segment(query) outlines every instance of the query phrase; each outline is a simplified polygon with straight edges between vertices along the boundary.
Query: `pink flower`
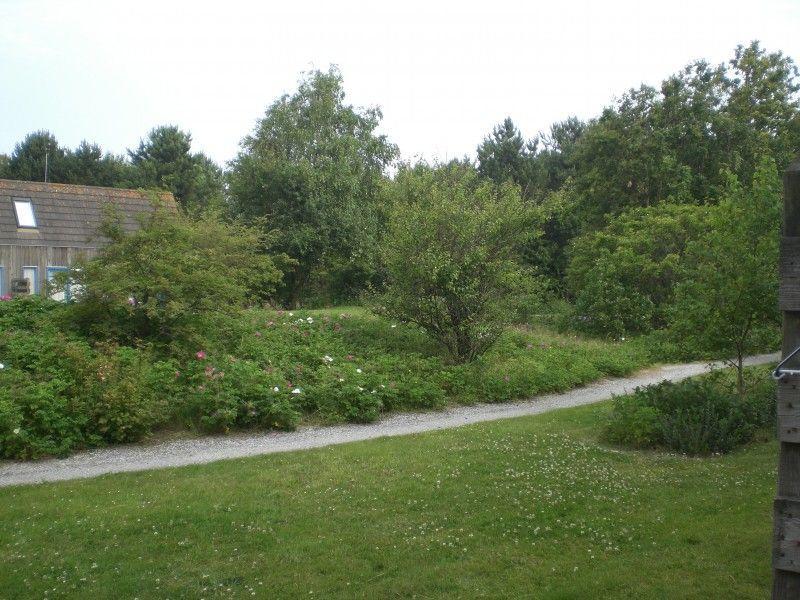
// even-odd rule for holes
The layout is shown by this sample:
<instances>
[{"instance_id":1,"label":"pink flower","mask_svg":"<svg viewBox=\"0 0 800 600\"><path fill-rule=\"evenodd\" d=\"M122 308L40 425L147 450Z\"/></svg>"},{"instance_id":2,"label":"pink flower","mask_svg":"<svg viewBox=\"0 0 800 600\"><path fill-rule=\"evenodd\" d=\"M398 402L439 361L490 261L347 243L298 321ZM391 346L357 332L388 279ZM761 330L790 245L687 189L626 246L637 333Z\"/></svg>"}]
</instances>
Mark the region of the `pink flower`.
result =
<instances>
[{"instance_id":1,"label":"pink flower","mask_svg":"<svg viewBox=\"0 0 800 600\"><path fill-rule=\"evenodd\" d=\"M206 358L206 354L203 350L199 350L195 355L198 360L203 360Z\"/></svg>"},{"instance_id":2,"label":"pink flower","mask_svg":"<svg viewBox=\"0 0 800 600\"><path fill-rule=\"evenodd\" d=\"M354 358L355 357L351 354L348 354L346 357L346 358L348 361L352 361Z\"/></svg>"},{"instance_id":3,"label":"pink flower","mask_svg":"<svg viewBox=\"0 0 800 600\"><path fill-rule=\"evenodd\" d=\"M270 321L267 323L267 327L273 327L275 325L274 321Z\"/></svg>"},{"instance_id":4,"label":"pink flower","mask_svg":"<svg viewBox=\"0 0 800 600\"><path fill-rule=\"evenodd\" d=\"M256 331L254 335L257 337L261 337L262 335L263 334L259 331Z\"/></svg>"},{"instance_id":5,"label":"pink flower","mask_svg":"<svg viewBox=\"0 0 800 600\"><path fill-rule=\"evenodd\" d=\"M2 294L4 295L0 296L0 301L10 301L12 298L13 297L9 294Z\"/></svg>"},{"instance_id":6,"label":"pink flower","mask_svg":"<svg viewBox=\"0 0 800 600\"><path fill-rule=\"evenodd\" d=\"M177 369L174 374L175 379L176 378L179 378L181 374L179 370L178 372Z\"/></svg>"}]
</instances>

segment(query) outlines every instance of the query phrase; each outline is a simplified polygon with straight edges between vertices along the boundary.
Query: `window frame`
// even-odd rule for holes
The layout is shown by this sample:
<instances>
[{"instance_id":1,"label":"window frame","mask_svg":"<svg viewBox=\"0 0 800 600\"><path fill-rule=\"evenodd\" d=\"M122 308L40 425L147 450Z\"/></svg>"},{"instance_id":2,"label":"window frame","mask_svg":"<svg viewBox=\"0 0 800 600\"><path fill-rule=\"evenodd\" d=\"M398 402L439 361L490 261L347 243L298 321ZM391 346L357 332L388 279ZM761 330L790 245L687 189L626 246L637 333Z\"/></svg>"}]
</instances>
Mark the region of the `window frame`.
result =
<instances>
[{"instance_id":1,"label":"window frame","mask_svg":"<svg viewBox=\"0 0 800 600\"><path fill-rule=\"evenodd\" d=\"M46 284L48 287L47 292L47 297L56 300L52 296L50 288L50 283L52 279L51 275L62 272L69 272L70 268L66 266L46 266ZM69 280L62 291L64 296L63 300L58 300L66 303L72 299L71 288L71 283Z\"/></svg>"},{"instance_id":2,"label":"window frame","mask_svg":"<svg viewBox=\"0 0 800 600\"><path fill-rule=\"evenodd\" d=\"M30 295L37 295L40 293L39 274L39 269L38 265L23 265L20 270L21 278L25 279L24 275L25 269L32 269L34 272L34 279L31 290Z\"/></svg>"},{"instance_id":3,"label":"window frame","mask_svg":"<svg viewBox=\"0 0 800 600\"><path fill-rule=\"evenodd\" d=\"M31 198L11 197L17 228L24 229L38 229L38 222L34 205ZM22 224L17 206L18 203L21 204L27 203L30 208L33 225Z\"/></svg>"}]
</instances>

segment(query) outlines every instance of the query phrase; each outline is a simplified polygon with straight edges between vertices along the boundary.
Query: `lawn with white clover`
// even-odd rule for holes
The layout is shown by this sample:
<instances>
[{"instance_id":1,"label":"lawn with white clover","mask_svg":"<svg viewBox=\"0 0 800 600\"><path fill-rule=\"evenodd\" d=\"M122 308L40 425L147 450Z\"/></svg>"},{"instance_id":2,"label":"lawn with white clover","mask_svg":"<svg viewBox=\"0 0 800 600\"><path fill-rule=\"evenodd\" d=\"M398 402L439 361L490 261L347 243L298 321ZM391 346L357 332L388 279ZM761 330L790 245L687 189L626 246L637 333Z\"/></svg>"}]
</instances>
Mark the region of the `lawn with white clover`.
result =
<instances>
[{"instance_id":1,"label":"lawn with white clover","mask_svg":"<svg viewBox=\"0 0 800 600\"><path fill-rule=\"evenodd\" d=\"M430 597L547 598L763 598L768 594L770 575L771 500L774 493L776 442L760 440L728 455L699 459L654 452L624 451L601 444L597 436L610 403L443 431L174 469L104 476L96 479L0 489L0 589L4 597L141 598L165 597L360 598Z\"/></svg>"}]
</instances>

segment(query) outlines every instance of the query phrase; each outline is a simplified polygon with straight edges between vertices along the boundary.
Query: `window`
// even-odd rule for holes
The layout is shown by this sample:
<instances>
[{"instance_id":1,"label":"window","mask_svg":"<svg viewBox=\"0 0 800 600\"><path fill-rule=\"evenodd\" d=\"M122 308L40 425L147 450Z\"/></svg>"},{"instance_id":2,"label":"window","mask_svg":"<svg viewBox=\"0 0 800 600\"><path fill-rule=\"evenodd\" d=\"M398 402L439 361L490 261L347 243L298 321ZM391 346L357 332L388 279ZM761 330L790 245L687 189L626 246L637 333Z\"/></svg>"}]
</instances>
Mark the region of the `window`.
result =
<instances>
[{"instance_id":1,"label":"window","mask_svg":"<svg viewBox=\"0 0 800 600\"><path fill-rule=\"evenodd\" d=\"M29 286L30 294L38 294L39 290L38 271L38 267L34 266L23 266L22 269L22 278L29 280Z\"/></svg>"},{"instance_id":2,"label":"window","mask_svg":"<svg viewBox=\"0 0 800 600\"><path fill-rule=\"evenodd\" d=\"M14 198L13 201L18 228L36 228L37 226L33 206L30 199Z\"/></svg>"},{"instance_id":3,"label":"window","mask_svg":"<svg viewBox=\"0 0 800 600\"><path fill-rule=\"evenodd\" d=\"M48 294L50 298L62 302L66 302L70 300L72 296L70 283L68 282L60 289L55 289L53 281L57 273L69 271L67 267L57 266L59 267L47 267Z\"/></svg>"}]
</instances>

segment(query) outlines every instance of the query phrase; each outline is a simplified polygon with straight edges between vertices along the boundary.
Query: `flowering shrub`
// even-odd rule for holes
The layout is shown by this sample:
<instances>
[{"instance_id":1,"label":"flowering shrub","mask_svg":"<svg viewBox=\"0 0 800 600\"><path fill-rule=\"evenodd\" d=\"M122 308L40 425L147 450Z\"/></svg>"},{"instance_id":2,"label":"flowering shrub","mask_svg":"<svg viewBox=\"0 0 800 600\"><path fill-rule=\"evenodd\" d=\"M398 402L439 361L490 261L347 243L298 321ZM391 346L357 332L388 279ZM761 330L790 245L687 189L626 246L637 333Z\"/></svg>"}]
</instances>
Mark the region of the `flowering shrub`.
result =
<instances>
[{"instance_id":1,"label":"flowering shrub","mask_svg":"<svg viewBox=\"0 0 800 600\"><path fill-rule=\"evenodd\" d=\"M161 427L176 425L215 433L244 428L292 429L304 418L317 422L373 422L383 411L433 409L451 402L502 401L566 388L609 374L624 374L643 363L636 346L577 341L566 337L540 342L536 333L509 331L480 359L456 366L443 359L434 343L416 327L379 318L359 308L352 311L286 312L255 309L241 313L234 334L223 346L211 343L187 348L181 353L163 353L158 346L129 347L108 342L92 343L66 327L65 307L55 302L16 300L0 304L0 450L0 457L29 457L66 454L78 448L138 440Z\"/></svg>"},{"instance_id":2,"label":"flowering shrub","mask_svg":"<svg viewBox=\"0 0 800 600\"><path fill-rule=\"evenodd\" d=\"M206 431L224 432L236 427L256 426L280 429L294 429L301 416L290 397L290 390L279 385L279 378L269 374L252 361L236 359L229 356L215 362L203 351L199 351L182 372L176 372L174 380L184 388L186 397L182 413L182 418Z\"/></svg>"}]
</instances>

